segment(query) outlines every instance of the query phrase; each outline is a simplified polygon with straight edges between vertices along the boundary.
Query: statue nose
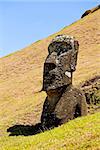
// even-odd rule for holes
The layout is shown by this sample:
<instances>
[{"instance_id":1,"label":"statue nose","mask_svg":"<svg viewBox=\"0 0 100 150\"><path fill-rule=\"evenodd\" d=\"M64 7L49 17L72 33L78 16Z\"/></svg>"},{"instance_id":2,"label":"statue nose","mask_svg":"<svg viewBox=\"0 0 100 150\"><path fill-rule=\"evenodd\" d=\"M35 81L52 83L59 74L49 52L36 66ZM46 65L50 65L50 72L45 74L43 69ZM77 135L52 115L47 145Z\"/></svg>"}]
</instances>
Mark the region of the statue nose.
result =
<instances>
[{"instance_id":1,"label":"statue nose","mask_svg":"<svg viewBox=\"0 0 100 150\"><path fill-rule=\"evenodd\" d=\"M65 74L67 76L70 78L71 78L71 72L66 71Z\"/></svg>"}]
</instances>

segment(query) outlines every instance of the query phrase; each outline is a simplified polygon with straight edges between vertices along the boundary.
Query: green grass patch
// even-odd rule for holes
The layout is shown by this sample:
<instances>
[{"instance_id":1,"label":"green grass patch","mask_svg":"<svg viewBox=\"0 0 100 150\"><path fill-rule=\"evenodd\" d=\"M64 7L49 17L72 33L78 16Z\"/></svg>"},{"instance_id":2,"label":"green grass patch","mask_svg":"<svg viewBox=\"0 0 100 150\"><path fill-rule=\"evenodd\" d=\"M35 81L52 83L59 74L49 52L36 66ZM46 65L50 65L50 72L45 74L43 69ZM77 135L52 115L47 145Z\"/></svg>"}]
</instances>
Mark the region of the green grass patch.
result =
<instances>
[{"instance_id":1,"label":"green grass patch","mask_svg":"<svg viewBox=\"0 0 100 150\"><path fill-rule=\"evenodd\" d=\"M84 117L78 118L67 123L59 127L46 132L31 136L14 136L12 137L4 136L0 138L0 145L1 145L0 149L3 150L96 150L100 148L100 113L98 113Z\"/></svg>"}]
</instances>

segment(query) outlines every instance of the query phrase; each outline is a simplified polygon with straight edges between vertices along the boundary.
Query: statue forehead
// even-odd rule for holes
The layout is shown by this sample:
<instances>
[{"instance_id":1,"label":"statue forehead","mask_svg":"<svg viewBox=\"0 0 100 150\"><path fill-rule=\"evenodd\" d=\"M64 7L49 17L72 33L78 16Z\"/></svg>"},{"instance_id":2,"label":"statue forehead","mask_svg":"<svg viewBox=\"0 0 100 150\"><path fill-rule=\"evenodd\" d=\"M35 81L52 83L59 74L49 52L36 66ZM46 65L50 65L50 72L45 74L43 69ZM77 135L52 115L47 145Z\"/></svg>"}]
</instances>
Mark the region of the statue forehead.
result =
<instances>
[{"instance_id":1,"label":"statue forehead","mask_svg":"<svg viewBox=\"0 0 100 150\"><path fill-rule=\"evenodd\" d=\"M53 39L52 40L50 44L49 43L48 50L50 54L51 52L55 51L56 48L57 50L57 46L59 49L59 46L63 48L64 49L70 50L68 49L70 49L74 51L78 51L79 47L79 43L78 42L75 38L75 37L68 35L58 35Z\"/></svg>"},{"instance_id":2,"label":"statue forehead","mask_svg":"<svg viewBox=\"0 0 100 150\"><path fill-rule=\"evenodd\" d=\"M72 36L66 35L57 35L51 42L51 43L58 42L64 42L70 44L68 43L73 43L75 40L76 39Z\"/></svg>"}]
</instances>

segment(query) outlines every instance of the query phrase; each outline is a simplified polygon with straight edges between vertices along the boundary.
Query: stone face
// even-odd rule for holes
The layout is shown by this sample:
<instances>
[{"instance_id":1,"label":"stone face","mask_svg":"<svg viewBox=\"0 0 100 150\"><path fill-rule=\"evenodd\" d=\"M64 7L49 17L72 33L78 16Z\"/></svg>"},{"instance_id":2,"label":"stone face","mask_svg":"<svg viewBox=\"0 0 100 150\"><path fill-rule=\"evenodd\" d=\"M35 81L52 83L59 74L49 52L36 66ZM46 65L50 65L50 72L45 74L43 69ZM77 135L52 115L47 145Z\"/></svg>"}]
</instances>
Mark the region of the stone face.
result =
<instances>
[{"instance_id":1,"label":"stone face","mask_svg":"<svg viewBox=\"0 0 100 150\"><path fill-rule=\"evenodd\" d=\"M45 61L44 65L43 82L43 86L42 90L47 92L47 96L43 106L43 109L41 117L41 121L43 125L49 128L50 127L57 126L68 121L69 120L73 119L79 116L86 115L87 111L86 110L86 102L84 97L82 93L77 89L72 86L72 77L73 73L76 69L77 59L78 50L79 46L78 41L73 37L72 36L58 35L52 40L48 47L48 51L49 53Z\"/></svg>"},{"instance_id":2,"label":"stone face","mask_svg":"<svg viewBox=\"0 0 100 150\"><path fill-rule=\"evenodd\" d=\"M77 60L78 47L79 47L78 41L76 41L73 37L62 35L58 35L60 36L55 37L50 44L48 48L49 55L48 55L44 64L43 82L43 90L46 91L53 89L55 89L62 86L67 85L72 83L72 72L74 72L76 68Z\"/></svg>"}]
</instances>

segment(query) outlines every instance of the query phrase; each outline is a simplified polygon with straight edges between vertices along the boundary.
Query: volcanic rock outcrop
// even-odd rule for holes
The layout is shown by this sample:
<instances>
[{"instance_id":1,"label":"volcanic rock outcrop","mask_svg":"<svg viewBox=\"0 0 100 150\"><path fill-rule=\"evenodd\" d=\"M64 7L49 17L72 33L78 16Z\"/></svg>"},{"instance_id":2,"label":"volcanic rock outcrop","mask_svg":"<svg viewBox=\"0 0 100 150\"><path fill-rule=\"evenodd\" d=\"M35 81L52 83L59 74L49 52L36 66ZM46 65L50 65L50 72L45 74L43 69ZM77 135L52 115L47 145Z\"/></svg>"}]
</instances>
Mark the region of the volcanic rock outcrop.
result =
<instances>
[{"instance_id":1,"label":"volcanic rock outcrop","mask_svg":"<svg viewBox=\"0 0 100 150\"><path fill-rule=\"evenodd\" d=\"M99 8L100 10L100 5L96 6L98 7L95 7L90 10L86 10L84 14L82 14L81 18L82 18L98 10Z\"/></svg>"},{"instance_id":2,"label":"volcanic rock outcrop","mask_svg":"<svg viewBox=\"0 0 100 150\"><path fill-rule=\"evenodd\" d=\"M45 61L44 65L43 82L43 86L42 90L47 92L47 96L43 106L43 109L41 117L41 122L44 127L51 128L62 124L77 117L82 116L87 114L87 107L85 97L82 92L78 89L77 89L72 86L72 79L73 73L76 69L77 60L77 56L79 47L79 43L78 42L74 37L65 35L58 35L52 40L48 47L48 51L49 53Z\"/></svg>"}]
</instances>

